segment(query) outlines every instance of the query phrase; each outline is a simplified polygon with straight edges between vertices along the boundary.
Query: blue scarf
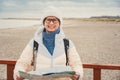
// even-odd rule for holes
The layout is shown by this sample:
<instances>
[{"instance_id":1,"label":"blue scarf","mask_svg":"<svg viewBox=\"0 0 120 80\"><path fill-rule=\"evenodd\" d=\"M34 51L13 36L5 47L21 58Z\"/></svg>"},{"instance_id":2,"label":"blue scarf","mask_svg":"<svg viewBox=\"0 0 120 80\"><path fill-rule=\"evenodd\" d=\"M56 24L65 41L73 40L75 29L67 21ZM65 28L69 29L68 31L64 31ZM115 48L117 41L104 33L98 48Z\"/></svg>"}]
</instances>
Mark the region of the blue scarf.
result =
<instances>
[{"instance_id":1,"label":"blue scarf","mask_svg":"<svg viewBox=\"0 0 120 80\"><path fill-rule=\"evenodd\" d=\"M53 55L53 53L55 45L55 35L59 33L60 32L60 28L57 29L57 30L53 32L48 32L48 34L45 30L45 28L42 33L43 39L43 43L51 55Z\"/></svg>"}]
</instances>

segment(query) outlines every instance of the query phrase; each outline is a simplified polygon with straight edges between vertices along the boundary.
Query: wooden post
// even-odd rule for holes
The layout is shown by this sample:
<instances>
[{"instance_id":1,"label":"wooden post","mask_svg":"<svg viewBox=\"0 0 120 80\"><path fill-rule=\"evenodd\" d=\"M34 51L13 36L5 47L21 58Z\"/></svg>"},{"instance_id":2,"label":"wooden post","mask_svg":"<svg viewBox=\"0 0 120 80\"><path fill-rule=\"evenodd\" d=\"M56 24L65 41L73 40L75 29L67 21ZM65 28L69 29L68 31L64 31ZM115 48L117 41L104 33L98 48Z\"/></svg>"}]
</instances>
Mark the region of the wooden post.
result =
<instances>
[{"instance_id":1,"label":"wooden post","mask_svg":"<svg viewBox=\"0 0 120 80\"><path fill-rule=\"evenodd\" d=\"M13 75L14 65L13 64L7 64L7 80L15 80L13 79Z\"/></svg>"},{"instance_id":2,"label":"wooden post","mask_svg":"<svg viewBox=\"0 0 120 80\"><path fill-rule=\"evenodd\" d=\"M93 71L93 80L101 80L101 69L99 68L94 68Z\"/></svg>"}]
</instances>

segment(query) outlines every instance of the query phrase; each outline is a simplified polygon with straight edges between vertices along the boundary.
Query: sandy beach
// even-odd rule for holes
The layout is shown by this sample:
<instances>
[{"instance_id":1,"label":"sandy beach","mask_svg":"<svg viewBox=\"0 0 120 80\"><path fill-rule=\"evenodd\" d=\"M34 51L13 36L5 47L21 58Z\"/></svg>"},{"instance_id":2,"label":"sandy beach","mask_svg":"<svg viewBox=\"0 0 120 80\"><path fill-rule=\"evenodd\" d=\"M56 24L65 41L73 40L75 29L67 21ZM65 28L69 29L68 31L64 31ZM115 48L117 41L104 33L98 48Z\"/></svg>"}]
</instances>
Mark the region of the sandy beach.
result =
<instances>
[{"instance_id":1,"label":"sandy beach","mask_svg":"<svg viewBox=\"0 0 120 80\"><path fill-rule=\"evenodd\" d=\"M63 25L63 29L65 33L67 38L71 39L75 45L83 63L89 63L106 64L116 64L120 65L120 21L119 23L113 22L95 22L74 20L65 20ZM34 33L39 26L40 25L36 25L36 26L29 27L15 28L6 28L0 29L0 59L8 58L9 59L18 59L23 50L28 42L34 35ZM102 79L100 80L120 80L120 71L103 70L102 73ZM84 69L84 80L92 80L92 70L88 69ZM0 80L2 80L6 78L5 65L0 65Z\"/></svg>"}]
</instances>

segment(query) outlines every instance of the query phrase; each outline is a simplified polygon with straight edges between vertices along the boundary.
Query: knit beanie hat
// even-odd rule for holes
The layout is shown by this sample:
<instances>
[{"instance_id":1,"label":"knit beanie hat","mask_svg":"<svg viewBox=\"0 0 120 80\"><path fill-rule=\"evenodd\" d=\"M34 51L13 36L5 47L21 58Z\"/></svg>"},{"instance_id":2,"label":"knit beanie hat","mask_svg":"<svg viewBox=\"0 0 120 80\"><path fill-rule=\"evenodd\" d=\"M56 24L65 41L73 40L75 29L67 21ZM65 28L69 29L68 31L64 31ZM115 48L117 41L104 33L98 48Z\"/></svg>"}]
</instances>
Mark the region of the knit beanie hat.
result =
<instances>
[{"instance_id":1,"label":"knit beanie hat","mask_svg":"<svg viewBox=\"0 0 120 80\"><path fill-rule=\"evenodd\" d=\"M42 13L41 20L42 26L44 22L43 22L46 17L50 16L54 16L59 19L61 25L62 21L62 18L60 10L59 10L56 8L52 6L50 6L48 7L43 9L44 11Z\"/></svg>"}]
</instances>

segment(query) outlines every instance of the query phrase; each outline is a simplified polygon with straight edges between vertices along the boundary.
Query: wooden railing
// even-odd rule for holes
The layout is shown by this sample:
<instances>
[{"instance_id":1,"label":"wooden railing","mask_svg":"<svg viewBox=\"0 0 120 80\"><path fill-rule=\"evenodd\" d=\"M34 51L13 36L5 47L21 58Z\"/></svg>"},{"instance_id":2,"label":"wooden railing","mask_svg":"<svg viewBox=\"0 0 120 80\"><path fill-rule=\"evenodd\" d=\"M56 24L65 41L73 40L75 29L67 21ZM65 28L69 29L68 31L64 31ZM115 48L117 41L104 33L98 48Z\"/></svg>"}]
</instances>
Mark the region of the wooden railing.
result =
<instances>
[{"instance_id":1,"label":"wooden railing","mask_svg":"<svg viewBox=\"0 0 120 80\"><path fill-rule=\"evenodd\" d=\"M106 64L108 65L98 64L83 64L83 68L88 68L93 69L93 80L101 80L101 71L102 69L115 70L120 70L120 65L110 65ZM13 71L16 61L16 60L0 59L0 64L3 64L7 65L7 80L13 80Z\"/></svg>"}]
</instances>

